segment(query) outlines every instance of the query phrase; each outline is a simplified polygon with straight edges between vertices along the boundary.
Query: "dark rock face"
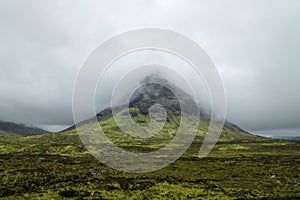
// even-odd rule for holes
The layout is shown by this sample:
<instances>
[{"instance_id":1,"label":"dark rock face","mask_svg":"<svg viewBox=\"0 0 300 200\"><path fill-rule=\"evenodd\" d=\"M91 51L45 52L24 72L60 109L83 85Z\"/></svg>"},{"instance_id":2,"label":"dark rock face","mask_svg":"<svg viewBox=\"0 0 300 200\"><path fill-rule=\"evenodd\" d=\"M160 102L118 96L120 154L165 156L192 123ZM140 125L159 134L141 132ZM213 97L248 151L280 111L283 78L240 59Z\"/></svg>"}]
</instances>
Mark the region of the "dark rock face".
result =
<instances>
[{"instance_id":1,"label":"dark rock face","mask_svg":"<svg viewBox=\"0 0 300 200\"><path fill-rule=\"evenodd\" d=\"M149 108L155 104L159 104L163 106L166 110L170 110L174 111L174 113L180 114L180 105L176 97L172 91L168 88L164 86L154 83L149 83L142 86L135 91L130 100L129 107L131 107L138 108L142 114L147 115L148 115L149 111Z\"/></svg>"},{"instance_id":2,"label":"dark rock face","mask_svg":"<svg viewBox=\"0 0 300 200\"><path fill-rule=\"evenodd\" d=\"M129 107L138 108L143 115L148 115L149 111L149 108L155 104L160 104L165 108L167 112L171 112L175 115L181 115L181 108L180 104L186 106L188 114L194 115L200 113L197 113L198 109L196 103L192 99L192 97L180 89L169 83L164 80L168 87L155 83L147 83L143 85L134 92L130 100ZM185 97L180 102L174 93L179 94L180 92L180 96Z\"/></svg>"},{"instance_id":3,"label":"dark rock face","mask_svg":"<svg viewBox=\"0 0 300 200\"><path fill-rule=\"evenodd\" d=\"M103 120L108 118L112 116L112 112L111 109L106 109L101 112L97 114L97 119L99 120Z\"/></svg>"}]
</instances>

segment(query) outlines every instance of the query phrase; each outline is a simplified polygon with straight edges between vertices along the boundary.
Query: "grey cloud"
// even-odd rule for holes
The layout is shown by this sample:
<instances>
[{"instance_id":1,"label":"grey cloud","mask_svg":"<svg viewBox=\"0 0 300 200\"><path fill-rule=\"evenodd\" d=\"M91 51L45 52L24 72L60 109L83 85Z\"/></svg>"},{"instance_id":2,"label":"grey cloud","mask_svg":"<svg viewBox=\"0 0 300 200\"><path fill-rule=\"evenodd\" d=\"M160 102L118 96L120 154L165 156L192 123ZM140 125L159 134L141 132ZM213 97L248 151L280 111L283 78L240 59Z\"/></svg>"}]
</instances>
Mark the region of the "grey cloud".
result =
<instances>
[{"instance_id":1,"label":"grey cloud","mask_svg":"<svg viewBox=\"0 0 300 200\"><path fill-rule=\"evenodd\" d=\"M300 57L298 56L300 48L300 2L296 0L278 1L209 1L205 2L164 0L150 1L59 1L26 1L2 0L0 8L0 73L0 119L44 126L45 127L72 124L71 98L73 83L77 73L83 61L94 48L113 35L128 30L146 27L153 27L171 29L187 35L203 46L216 64L224 81L228 101L227 113L228 119L250 131L259 133L278 134L278 129L283 133L297 135L297 130L300 130L300 67Z\"/></svg>"}]
</instances>

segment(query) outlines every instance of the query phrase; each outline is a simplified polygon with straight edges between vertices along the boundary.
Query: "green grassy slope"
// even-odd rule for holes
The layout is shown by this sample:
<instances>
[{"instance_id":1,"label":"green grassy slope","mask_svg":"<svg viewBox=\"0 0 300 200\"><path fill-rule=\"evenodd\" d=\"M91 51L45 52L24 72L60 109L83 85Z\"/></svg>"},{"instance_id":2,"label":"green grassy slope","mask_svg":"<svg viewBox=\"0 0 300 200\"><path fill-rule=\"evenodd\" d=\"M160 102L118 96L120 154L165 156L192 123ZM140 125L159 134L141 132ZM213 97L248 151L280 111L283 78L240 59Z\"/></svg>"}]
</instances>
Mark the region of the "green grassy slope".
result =
<instances>
[{"instance_id":1,"label":"green grassy slope","mask_svg":"<svg viewBox=\"0 0 300 200\"><path fill-rule=\"evenodd\" d=\"M0 141L5 142L16 139L18 137L20 137L20 135L7 132L5 131L1 131L0 129Z\"/></svg>"}]
</instances>

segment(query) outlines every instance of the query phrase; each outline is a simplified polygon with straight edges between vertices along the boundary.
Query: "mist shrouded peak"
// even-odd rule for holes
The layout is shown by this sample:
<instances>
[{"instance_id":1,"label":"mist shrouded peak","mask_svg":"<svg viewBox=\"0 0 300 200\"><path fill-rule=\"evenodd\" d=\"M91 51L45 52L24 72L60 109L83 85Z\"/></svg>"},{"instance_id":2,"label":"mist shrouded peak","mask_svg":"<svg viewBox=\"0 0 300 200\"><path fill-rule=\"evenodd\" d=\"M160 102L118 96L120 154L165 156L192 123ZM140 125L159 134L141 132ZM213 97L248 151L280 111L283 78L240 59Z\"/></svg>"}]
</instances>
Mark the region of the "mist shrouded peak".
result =
<instances>
[{"instance_id":1,"label":"mist shrouded peak","mask_svg":"<svg viewBox=\"0 0 300 200\"><path fill-rule=\"evenodd\" d=\"M176 115L181 115L181 108L180 104L188 108L187 110L188 114L194 115L197 114L198 109L197 105L189 94L185 92L181 89L177 87L173 84L169 82L165 79L156 74L151 74L143 79L141 82L141 86L135 90L133 94L130 99L129 107L134 107L139 109L141 113L147 115L149 111L149 108L155 104L159 104L163 106L166 110L171 112ZM182 98L180 101L178 98L178 93Z\"/></svg>"}]
</instances>

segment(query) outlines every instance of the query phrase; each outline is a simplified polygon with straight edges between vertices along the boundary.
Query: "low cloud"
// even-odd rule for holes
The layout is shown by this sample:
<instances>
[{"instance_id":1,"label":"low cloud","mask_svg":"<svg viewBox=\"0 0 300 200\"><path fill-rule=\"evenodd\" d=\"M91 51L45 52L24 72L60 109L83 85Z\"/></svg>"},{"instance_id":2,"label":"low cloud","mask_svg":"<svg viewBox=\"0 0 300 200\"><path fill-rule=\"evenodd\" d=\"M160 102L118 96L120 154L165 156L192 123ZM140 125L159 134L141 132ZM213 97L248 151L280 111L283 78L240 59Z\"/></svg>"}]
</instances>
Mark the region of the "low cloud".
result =
<instances>
[{"instance_id":1,"label":"low cloud","mask_svg":"<svg viewBox=\"0 0 300 200\"><path fill-rule=\"evenodd\" d=\"M144 1L132 1L128 2L120 1L72 1L68 0L43 2L31 1L2 0L0 4L0 22L1 26L0 37L0 110L0 120L11 121L46 127L54 127L71 125L73 121L71 108L73 83L82 63L93 49L111 36L124 31L146 27L164 28L174 30L184 34L196 41L203 47L214 61L222 76L227 95L227 115L228 119L246 129L255 133L291 134L300 135L300 78L300 59L298 55L300 48L300 2L296 0L278 1L211 1L207 2L191 1L187 2L170 0Z\"/></svg>"}]
</instances>

